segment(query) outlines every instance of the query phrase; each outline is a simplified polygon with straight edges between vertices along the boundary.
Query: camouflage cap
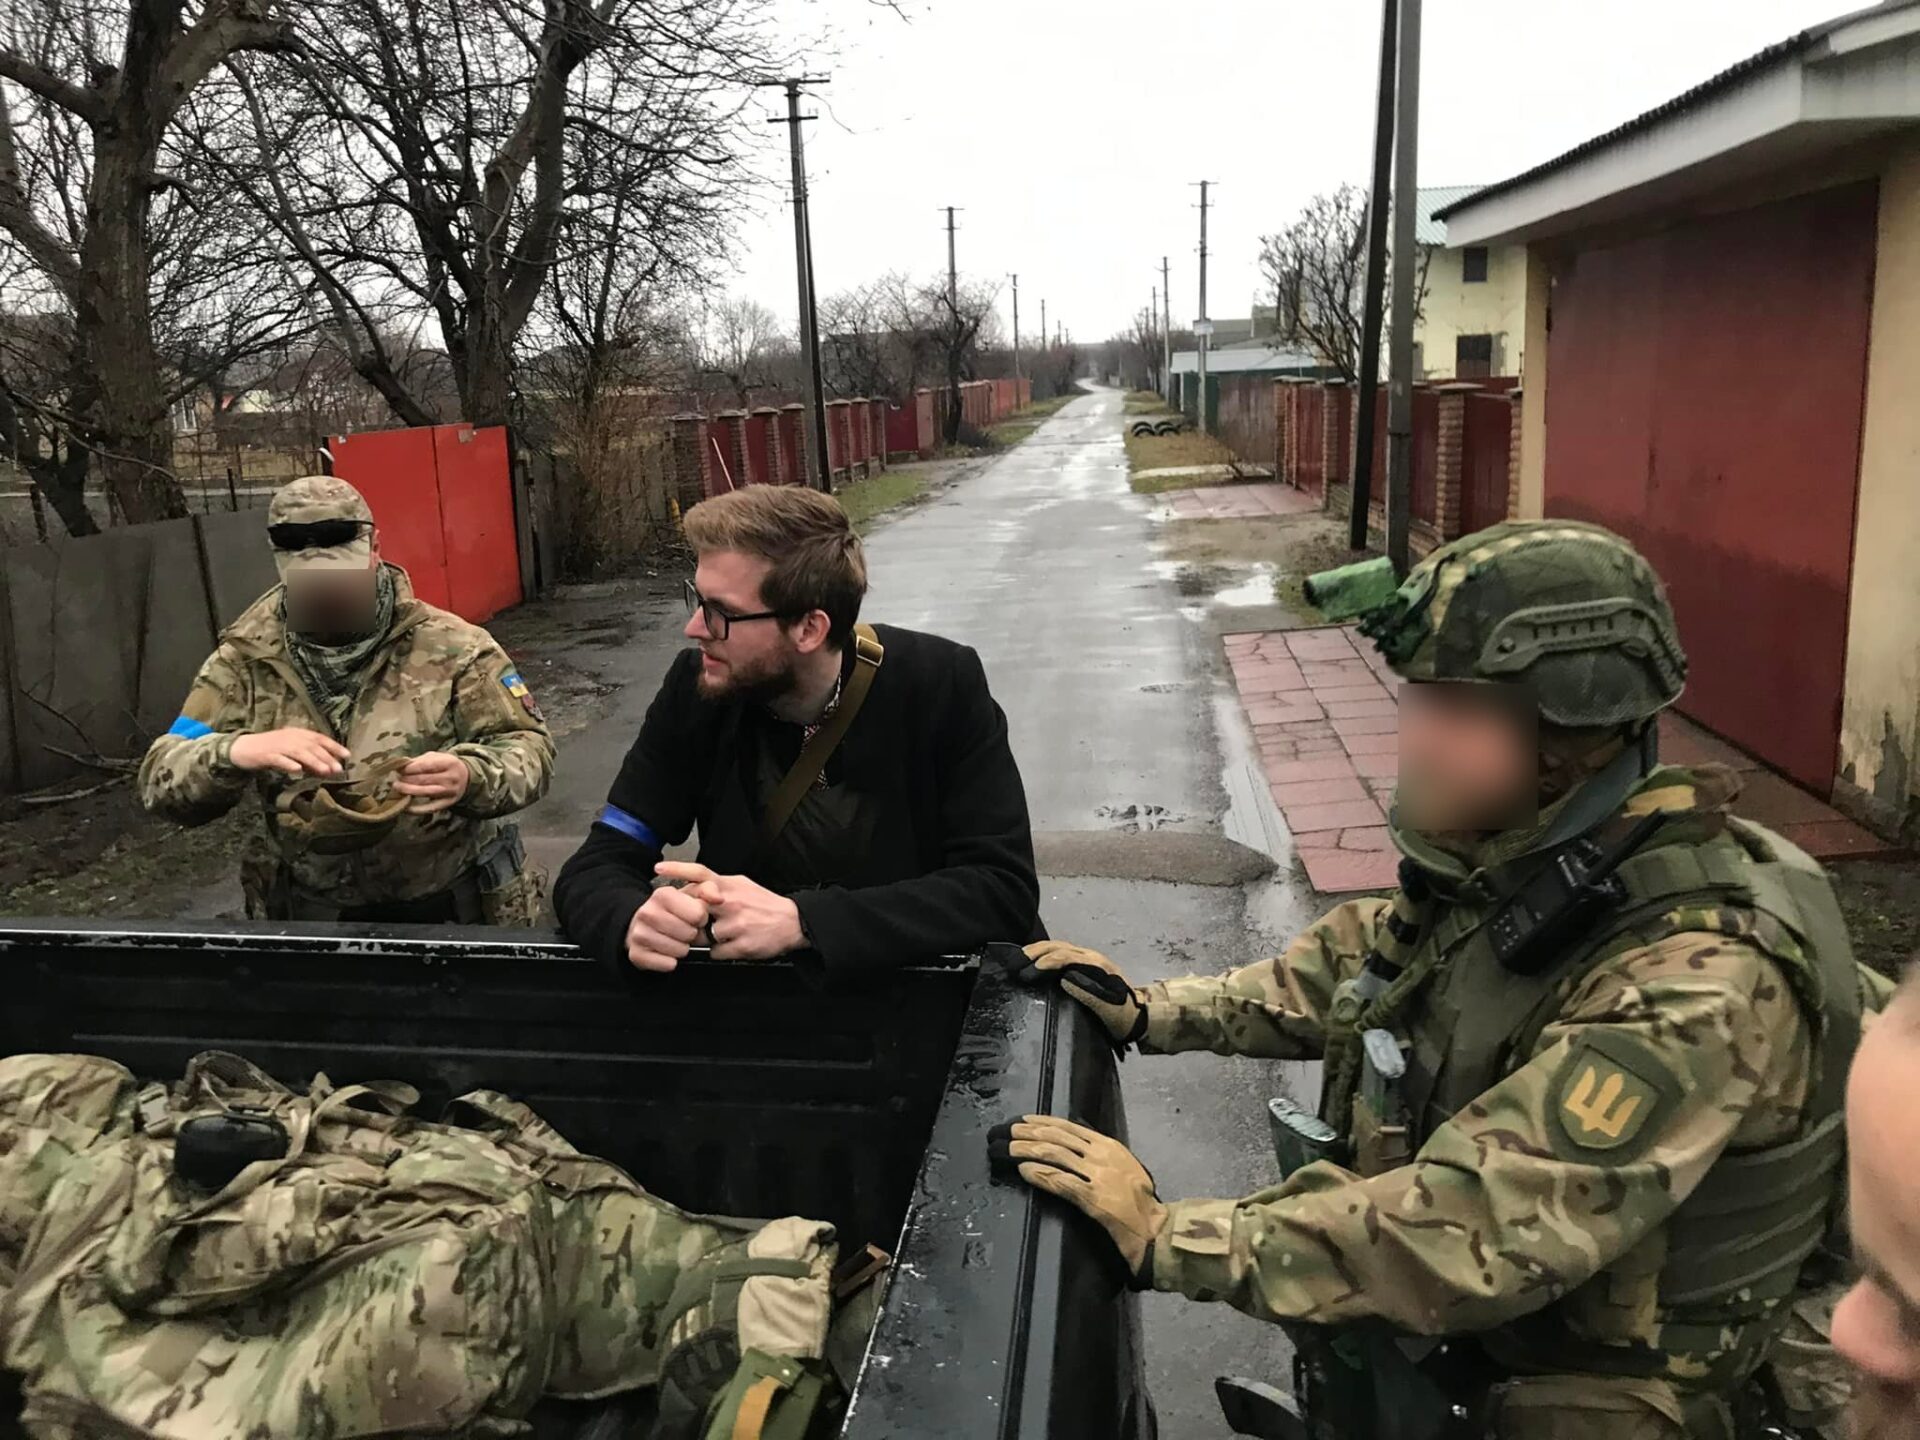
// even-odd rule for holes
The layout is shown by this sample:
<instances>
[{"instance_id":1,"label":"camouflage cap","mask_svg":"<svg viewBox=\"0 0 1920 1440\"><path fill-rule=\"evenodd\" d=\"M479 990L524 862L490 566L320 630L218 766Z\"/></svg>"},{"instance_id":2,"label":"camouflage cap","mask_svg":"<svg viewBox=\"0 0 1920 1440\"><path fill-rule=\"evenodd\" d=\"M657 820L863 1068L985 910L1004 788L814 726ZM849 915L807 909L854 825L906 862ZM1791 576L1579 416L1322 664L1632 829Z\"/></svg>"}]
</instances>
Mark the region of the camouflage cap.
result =
<instances>
[{"instance_id":1,"label":"camouflage cap","mask_svg":"<svg viewBox=\"0 0 1920 1440\"><path fill-rule=\"evenodd\" d=\"M334 476L309 475L288 482L272 497L267 516L269 535L274 544L276 561L282 580L303 570L364 570L372 564L374 517L362 494L349 483ZM358 526L350 537L336 541L321 541L306 531L308 527L325 526L330 522Z\"/></svg>"},{"instance_id":2,"label":"camouflage cap","mask_svg":"<svg viewBox=\"0 0 1920 1440\"><path fill-rule=\"evenodd\" d=\"M1611 727L1651 717L1677 699L1684 685L1687 665L1664 588L1649 564L1626 540L1599 526L1572 520L1511 521L1459 539L1435 551L1413 570L1388 602L1369 611L1360 623L1396 672L1406 679L1524 683L1536 697L1542 719L1566 727Z\"/></svg>"}]
</instances>

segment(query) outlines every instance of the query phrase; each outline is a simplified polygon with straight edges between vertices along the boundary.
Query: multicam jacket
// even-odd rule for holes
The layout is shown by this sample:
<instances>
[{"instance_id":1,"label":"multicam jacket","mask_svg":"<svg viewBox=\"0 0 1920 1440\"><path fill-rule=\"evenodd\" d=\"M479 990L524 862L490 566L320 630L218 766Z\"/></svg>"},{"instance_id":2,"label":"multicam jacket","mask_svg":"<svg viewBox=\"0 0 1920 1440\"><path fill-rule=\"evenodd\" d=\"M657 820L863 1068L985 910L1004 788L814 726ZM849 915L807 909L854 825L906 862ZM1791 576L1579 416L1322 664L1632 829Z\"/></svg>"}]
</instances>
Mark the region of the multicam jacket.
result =
<instances>
[{"instance_id":1,"label":"multicam jacket","mask_svg":"<svg viewBox=\"0 0 1920 1440\"><path fill-rule=\"evenodd\" d=\"M1839 967L1814 965L1811 944L1733 903L1645 914L1591 964L1546 987L1545 1023L1487 1071L1488 1089L1411 1117L1407 1162L1364 1177L1326 1160L1303 1166L1280 1185L1245 1198L1176 1200L1151 1258L1154 1288L1227 1303L1261 1318L1336 1326L1371 1320L1421 1335L1478 1334L1497 1364L1521 1373L1596 1370L1626 1376L1677 1422L1676 1392L1723 1391L1753 1368L1782 1311L1780 1297L1743 1292L1689 1312L1660 1280L1680 1251L1675 1214L1723 1156L1762 1152L1795 1138L1809 1116L1820 1067L1823 983L1873 1008L1879 994L1842 953ZM1172 979L1145 986L1147 1052L1198 1050L1287 1059L1318 1057L1328 1042L1337 988L1359 972L1391 910L1385 899L1342 903L1274 959L1219 976ZM1474 1008L1502 1004L1497 966L1462 987L1465 924L1447 925L1447 904L1413 948L1394 1030L1414 1067L1449 1063L1447 1031L1471 1025ZM1790 849L1754 826L1730 829L1705 777L1667 768L1645 779L1625 812L1673 811L1682 832L1670 861L1709 854L1737 873L1750 845ZM1743 1246L1789 1212L1815 1225L1838 1180L1829 1167L1771 1218L1727 1214L1718 1230ZM1827 884L1808 861L1798 869L1814 910ZM1821 1143L1837 1147L1837 1106Z\"/></svg>"},{"instance_id":2,"label":"multicam jacket","mask_svg":"<svg viewBox=\"0 0 1920 1440\"><path fill-rule=\"evenodd\" d=\"M486 631L416 599L404 572L394 568L397 591L393 627L383 654L372 662L347 722L336 731L327 723L288 659L280 587L268 592L233 624L200 670L174 727L153 743L139 771L139 793L146 808L187 825L204 824L226 813L251 788L259 799L261 822L241 863L249 917L262 918L278 871L300 892L342 907L413 899L445 889L471 868L498 832L498 819L535 803L549 787L554 750L547 727L513 664ZM462 757L471 771L470 787L458 805L437 814L403 814L394 830L372 849L344 855L318 855L285 842L274 801L291 778L276 772L245 773L230 762L235 737L291 726L332 734L352 751L352 774L384 758L442 751Z\"/></svg>"}]
</instances>

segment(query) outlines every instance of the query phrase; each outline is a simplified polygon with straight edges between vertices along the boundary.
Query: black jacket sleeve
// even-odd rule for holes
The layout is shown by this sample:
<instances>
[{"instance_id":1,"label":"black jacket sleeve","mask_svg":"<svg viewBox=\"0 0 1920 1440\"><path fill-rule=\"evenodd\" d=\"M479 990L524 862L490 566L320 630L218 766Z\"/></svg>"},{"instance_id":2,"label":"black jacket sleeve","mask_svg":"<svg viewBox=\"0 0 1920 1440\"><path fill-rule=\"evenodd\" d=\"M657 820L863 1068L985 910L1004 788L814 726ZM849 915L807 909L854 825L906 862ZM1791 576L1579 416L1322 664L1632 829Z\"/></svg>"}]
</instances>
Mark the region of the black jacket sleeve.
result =
<instances>
[{"instance_id":1,"label":"black jacket sleeve","mask_svg":"<svg viewBox=\"0 0 1920 1440\"><path fill-rule=\"evenodd\" d=\"M1027 941L1036 933L1039 895L1024 787L1009 745L1006 718L991 694L977 653L957 646L945 704L939 707L933 757L940 859L924 876L868 888L825 887L793 896L829 981L840 981L906 961L973 950L990 941Z\"/></svg>"},{"instance_id":2,"label":"black jacket sleeve","mask_svg":"<svg viewBox=\"0 0 1920 1440\"><path fill-rule=\"evenodd\" d=\"M686 651L676 657L610 790L606 807L591 827L584 845L567 860L554 884L554 906L562 928L586 952L626 973L626 932L635 912L647 900L663 848L687 839L712 759L712 728L700 722L697 684L698 651Z\"/></svg>"}]
</instances>

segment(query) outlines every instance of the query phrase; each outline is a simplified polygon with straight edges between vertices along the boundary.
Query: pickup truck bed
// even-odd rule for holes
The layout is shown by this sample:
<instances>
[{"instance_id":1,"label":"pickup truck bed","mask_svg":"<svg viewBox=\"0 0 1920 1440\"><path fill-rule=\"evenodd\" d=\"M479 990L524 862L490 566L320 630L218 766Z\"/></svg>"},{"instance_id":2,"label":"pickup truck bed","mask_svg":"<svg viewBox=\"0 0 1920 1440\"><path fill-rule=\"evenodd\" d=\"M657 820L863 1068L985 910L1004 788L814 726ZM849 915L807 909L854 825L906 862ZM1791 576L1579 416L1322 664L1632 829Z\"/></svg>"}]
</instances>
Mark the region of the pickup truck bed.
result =
<instances>
[{"instance_id":1,"label":"pickup truck bed","mask_svg":"<svg viewBox=\"0 0 1920 1440\"><path fill-rule=\"evenodd\" d=\"M1125 1134L1112 1053L1081 1008L1010 984L991 967L903 968L854 993L821 993L791 966L690 963L670 977L624 982L555 938L506 938L500 931L194 925L130 929L60 920L0 926L0 961L9 979L0 1025L3 1053L68 1051L111 1056L145 1077L174 1078L192 1054L212 1047L240 1053L292 1084L325 1069L339 1082L395 1077L421 1089L425 1114L468 1088L493 1087L527 1101L580 1148L620 1163L657 1194L692 1210L739 1215L803 1214L835 1223L845 1255L872 1241L897 1258L842 1435L854 1440L932 1437L1152 1436L1154 1421L1141 1379L1136 1306L1097 1230L1029 1189L987 1179L986 1131L1006 1116L1045 1110Z\"/></svg>"}]
</instances>

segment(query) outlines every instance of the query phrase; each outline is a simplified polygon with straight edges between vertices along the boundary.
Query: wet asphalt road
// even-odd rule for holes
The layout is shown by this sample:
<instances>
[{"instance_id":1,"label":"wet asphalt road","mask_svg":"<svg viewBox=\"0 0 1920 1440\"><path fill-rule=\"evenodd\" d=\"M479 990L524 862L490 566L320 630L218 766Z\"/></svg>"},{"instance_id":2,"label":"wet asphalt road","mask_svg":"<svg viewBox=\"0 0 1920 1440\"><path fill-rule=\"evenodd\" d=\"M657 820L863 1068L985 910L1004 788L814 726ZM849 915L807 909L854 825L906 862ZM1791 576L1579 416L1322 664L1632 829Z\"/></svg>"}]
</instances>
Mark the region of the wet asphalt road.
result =
<instances>
[{"instance_id":1,"label":"wet asphalt road","mask_svg":"<svg viewBox=\"0 0 1920 1440\"><path fill-rule=\"evenodd\" d=\"M1273 818L1247 814L1257 797L1245 783L1244 722L1230 699L1216 631L1232 617L1181 595L1155 549L1154 503L1128 490L1119 391L1100 391L1076 401L986 471L880 531L870 542L870 616L943 633L976 647L1009 722L1036 832L1125 830L1145 815L1170 829L1226 832L1285 852ZM1224 969L1270 955L1318 911L1310 893L1281 877L1242 887L1043 876L1043 917L1051 934L1107 952L1136 981ZM1166 1197L1244 1195L1276 1180L1265 1120L1266 1097L1311 1081L1301 1067L1191 1055L1129 1059L1121 1069L1132 1142ZM1221 1307L1150 1295L1143 1298L1149 1379L1166 1436L1226 1436L1211 1389L1220 1372L1275 1377L1282 1363L1278 1331Z\"/></svg>"},{"instance_id":2,"label":"wet asphalt road","mask_svg":"<svg viewBox=\"0 0 1920 1440\"><path fill-rule=\"evenodd\" d=\"M1321 908L1289 871L1285 836L1250 763L1249 740L1229 688L1216 634L1235 627L1232 612L1181 594L1155 545L1154 502L1130 493L1121 435L1121 394L1100 390L1070 404L1026 442L930 501L884 524L867 540L872 584L866 617L941 633L976 647L1009 721L1037 832L1133 834L1136 845L1156 843L1140 826L1222 833L1266 851L1281 863L1275 876L1246 885L1146 882L1043 874L1043 916L1052 934L1110 953L1136 981L1231 968L1272 954ZM1276 1179L1263 1113L1266 1098L1284 1089L1311 1100L1318 1082L1307 1067L1195 1055L1131 1059L1121 1068L1132 1142L1167 1198L1246 1194ZM578 843L679 642L677 616L651 605L631 642L592 657L607 680L624 683L608 715L562 742L563 760L552 795L522 819L531 853L554 866ZM1211 1387L1221 1372L1281 1379L1285 1361L1278 1331L1229 1310L1166 1296L1143 1296L1149 1381L1168 1437L1226 1436Z\"/></svg>"}]
</instances>

